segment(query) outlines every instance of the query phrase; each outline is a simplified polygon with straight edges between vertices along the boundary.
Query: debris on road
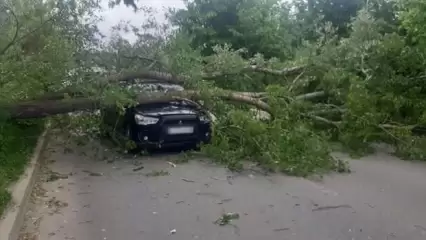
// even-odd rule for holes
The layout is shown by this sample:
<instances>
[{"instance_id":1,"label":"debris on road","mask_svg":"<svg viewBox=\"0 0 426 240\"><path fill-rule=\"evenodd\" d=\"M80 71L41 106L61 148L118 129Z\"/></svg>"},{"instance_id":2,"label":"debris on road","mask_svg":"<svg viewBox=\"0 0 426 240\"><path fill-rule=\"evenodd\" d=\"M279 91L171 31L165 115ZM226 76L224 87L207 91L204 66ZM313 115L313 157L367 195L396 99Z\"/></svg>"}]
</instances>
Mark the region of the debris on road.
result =
<instances>
[{"instance_id":1,"label":"debris on road","mask_svg":"<svg viewBox=\"0 0 426 240\"><path fill-rule=\"evenodd\" d=\"M196 195L202 196L206 196L220 198L221 196L220 194L213 192L196 192Z\"/></svg>"},{"instance_id":2,"label":"debris on road","mask_svg":"<svg viewBox=\"0 0 426 240\"><path fill-rule=\"evenodd\" d=\"M85 191L83 192L78 192L77 195L83 195L90 194L93 192L91 191Z\"/></svg>"},{"instance_id":3,"label":"debris on road","mask_svg":"<svg viewBox=\"0 0 426 240\"><path fill-rule=\"evenodd\" d=\"M88 221L83 221L77 223L79 224L92 224L93 222L93 220L86 220Z\"/></svg>"},{"instance_id":4,"label":"debris on road","mask_svg":"<svg viewBox=\"0 0 426 240\"><path fill-rule=\"evenodd\" d=\"M426 232L426 227L419 225L414 225L415 228L423 231Z\"/></svg>"},{"instance_id":5,"label":"debris on road","mask_svg":"<svg viewBox=\"0 0 426 240\"><path fill-rule=\"evenodd\" d=\"M232 201L232 199L230 198L226 198L228 199L224 199L218 202L217 204L220 204L218 205L223 204L224 204L224 203Z\"/></svg>"},{"instance_id":6,"label":"debris on road","mask_svg":"<svg viewBox=\"0 0 426 240\"><path fill-rule=\"evenodd\" d=\"M68 175L67 174L63 174L56 172L51 171L47 174L49 174L46 180L46 182L51 182L56 181L60 179L68 179Z\"/></svg>"},{"instance_id":7,"label":"debris on road","mask_svg":"<svg viewBox=\"0 0 426 240\"><path fill-rule=\"evenodd\" d=\"M68 207L68 203L59 200L55 197L53 197L47 201L46 204L49 209L53 209L52 210L50 213L49 211L49 215L51 215L59 213L62 208ZM34 225L36 225L35 223Z\"/></svg>"},{"instance_id":8,"label":"debris on road","mask_svg":"<svg viewBox=\"0 0 426 240\"><path fill-rule=\"evenodd\" d=\"M143 167L145 166L140 166L133 169L134 172L139 171L145 168Z\"/></svg>"},{"instance_id":9,"label":"debris on road","mask_svg":"<svg viewBox=\"0 0 426 240\"><path fill-rule=\"evenodd\" d=\"M281 228L277 229L274 229L275 232L286 231L291 229L289 228Z\"/></svg>"},{"instance_id":10,"label":"debris on road","mask_svg":"<svg viewBox=\"0 0 426 240\"><path fill-rule=\"evenodd\" d=\"M311 210L314 212L315 211L319 211L328 210L340 208L352 208L352 206L345 204L343 205L331 206L327 206L319 207Z\"/></svg>"},{"instance_id":11,"label":"debris on road","mask_svg":"<svg viewBox=\"0 0 426 240\"><path fill-rule=\"evenodd\" d=\"M226 177L228 184L233 185L232 180L233 180L233 176L228 176Z\"/></svg>"},{"instance_id":12,"label":"debris on road","mask_svg":"<svg viewBox=\"0 0 426 240\"><path fill-rule=\"evenodd\" d=\"M84 170L82 171L89 174L89 176L95 176L96 177L103 176L103 174L102 173L94 172L88 170Z\"/></svg>"},{"instance_id":13,"label":"debris on road","mask_svg":"<svg viewBox=\"0 0 426 240\"><path fill-rule=\"evenodd\" d=\"M180 179L186 182L194 183L195 181L184 178L182 178Z\"/></svg>"},{"instance_id":14,"label":"debris on road","mask_svg":"<svg viewBox=\"0 0 426 240\"><path fill-rule=\"evenodd\" d=\"M170 175L168 171L161 170L161 171L154 170L151 172L144 175L148 177L164 176Z\"/></svg>"},{"instance_id":15,"label":"debris on road","mask_svg":"<svg viewBox=\"0 0 426 240\"><path fill-rule=\"evenodd\" d=\"M176 233L176 229L172 229L170 232L170 234L175 234Z\"/></svg>"},{"instance_id":16,"label":"debris on road","mask_svg":"<svg viewBox=\"0 0 426 240\"><path fill-rule=\"evenodd\" d=\"M177 167L177 165L169 161L167 163L173 167L173 168Z\"/></svg>"},{"instance_id":17,"label":"debris on road","mask_svg":"<svg viewBox=\"0 0 426 240\"><path fill-rule=\"evenodd\" d=\"M224 214L217 220L213 223L220 225L220 226L224 226L230 224L232 220L234 220L239 219L240 215L237 213L227 213L225 214Z\"/></svg>"}]
</instances>

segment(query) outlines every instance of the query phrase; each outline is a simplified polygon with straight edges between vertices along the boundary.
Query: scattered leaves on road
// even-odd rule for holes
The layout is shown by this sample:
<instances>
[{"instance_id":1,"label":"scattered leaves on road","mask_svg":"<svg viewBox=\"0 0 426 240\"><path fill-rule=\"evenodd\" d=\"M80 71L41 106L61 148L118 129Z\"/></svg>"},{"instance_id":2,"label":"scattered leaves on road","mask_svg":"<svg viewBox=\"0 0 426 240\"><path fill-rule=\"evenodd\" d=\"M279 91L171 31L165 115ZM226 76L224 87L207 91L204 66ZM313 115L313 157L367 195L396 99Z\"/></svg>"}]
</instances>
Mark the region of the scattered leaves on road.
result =
<instances>
[{"instance_id":1,"label":"scattered leaves on road","mask_svg":"<svg viewBox=\"0 0 426 240\"><path fill-rule=\"evenodd\" d=\"M51 182L56 181L60 179L68 179L68 175L70 174L63 174L56 172L50 171L48 174L46 181L47 182Z\"/></svg>"},{"instance_id":2,"label":"scattered leaves on road","mask_svg":"<svg viewBox=\"0 0 426 240\"><path fill-rule=\"evenodd\" d=\"M49 209L53 209L51 210L53 211L49 212L49 215L51 215L59 213L62 208L68 207L68 203L64 202L60 200L56 199L56 197L53 197L47 201L46 204ZM36 225L35 223L34 225Z\"/></svg>"},{"instance_id":3,"label":"scattered leaves on road","mask_svg":"<svg viewBox=\"0 0 426 240\"><path fill-rule=\"evenodd\" d=\"M237 213L225 213L227 214L223 214L218 220L217 219L214 223L218 225L223 226L230 224L232 220L234 220L239 219L240 215Z\"/></svg>"},{"instance_id":4,"label":"scattered leaves on road","mask_svg":"<svg viewBox=\"0 0 426 240\"><path fill-rule=\"evenodd\" d=\"M165 176L170 175L168 171L160 170L161 171L155 170L154 170L149 173L145 174L145 176L150 177Z\"/></svg>"}]
</instances>

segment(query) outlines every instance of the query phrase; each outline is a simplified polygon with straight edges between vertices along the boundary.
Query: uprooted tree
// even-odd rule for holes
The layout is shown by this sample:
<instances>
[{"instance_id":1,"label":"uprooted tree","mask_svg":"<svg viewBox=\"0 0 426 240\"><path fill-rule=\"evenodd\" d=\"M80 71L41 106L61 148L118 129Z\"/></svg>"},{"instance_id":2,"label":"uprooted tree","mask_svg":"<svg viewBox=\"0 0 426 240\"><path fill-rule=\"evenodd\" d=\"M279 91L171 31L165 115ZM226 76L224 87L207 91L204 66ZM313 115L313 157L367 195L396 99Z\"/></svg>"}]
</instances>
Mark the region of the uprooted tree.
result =
<instances>
[{"instance_id":1,"label":"uprooted tree","mask_svg":"<svg viewBox=\"0 0 426 240\"><path fill-rule=\"evenodd\" d=\"M203 148L204 152L234 168L238 168L243 160L253 160L269 170L277 170L292 174L303 175L330 170L346 170L345 164L331 156L332 146L337 142L348 149L359 152L368 149L373 142L386 142L396 146L397 153L408 158L425 159L423 137L413 135L426 122L425 77L423 51L426 47L422 34L416 30L423 26L421 12L415 10L426 6L422 1L407 1L401 2L379 0L347 6L357 16L350 21L343 11L331 16L320 16L319 12L330 13L333 1L317 1L314 8L311 1L294 1L294 5L280 4L276 1L195 1L188 3L188 10L170 11L170 23L177 24L178 30L147 20L141 27L124 23L114 26L110 40L104 41L96 27L99 18L91 13L99 7L94 0L79 1L63 0L28 4L0 2L2 11L8 16L0 19L6 34L0 36L0 98L1 115L9 119L47 117L75 111L90 111L112 105L120 108L132 104L183 98L203 101L204 106L214 112L219 121L215 122L213 143ZM188 90L155 95L130 90L122 85L130 84L135 80L146 82L173 83L182 85ZM252 116L259 112L250 109L257 109L270 114L270 118L262 121ZM132 43L121 36L122 32L134 34L136 40ZM88 121L95 128L97 116ZM139 10L149 16L150 9ZM401 12L396 19L396 11Z\"/></svg>"}]
</instances>

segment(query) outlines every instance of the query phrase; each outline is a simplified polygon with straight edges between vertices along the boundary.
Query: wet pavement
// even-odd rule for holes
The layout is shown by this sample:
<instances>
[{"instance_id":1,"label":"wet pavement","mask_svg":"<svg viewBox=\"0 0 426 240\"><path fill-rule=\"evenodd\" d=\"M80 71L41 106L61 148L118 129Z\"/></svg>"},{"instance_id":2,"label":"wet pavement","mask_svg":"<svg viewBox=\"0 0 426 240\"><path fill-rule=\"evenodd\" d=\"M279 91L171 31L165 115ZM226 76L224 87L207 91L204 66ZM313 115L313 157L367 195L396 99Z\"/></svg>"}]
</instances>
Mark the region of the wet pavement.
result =
<instances>
[{"instance_id":1,"label":"wet pavement","mask_svg":"<svg viewBox=\"0 0 426 240\"><path fill-rule=\"evenodd\" d=\"M142 239L153 240L173 239L180 240L201 239L212 240L216 239L273 240L283 239L298 240L357 240L380 239L426 240L426 164L401 161L382 153L358 160L350 161L353 173L346 175L332 175L316 181L279 175L266 176L257 171L248 171L241 174L234 174L205 160L193 160L187 163L171 163L182 159L174 155L160 155L149 157L124 157L110 151L92 146L66 147L53 139L45 152L45 164L34 192L31 210L27 215L26 225L22 232L21 239L60 240L68 239L83 240L138 240ZM228 213L235 213L235 219L218 220Z\"/></svg>"}]
</instances>

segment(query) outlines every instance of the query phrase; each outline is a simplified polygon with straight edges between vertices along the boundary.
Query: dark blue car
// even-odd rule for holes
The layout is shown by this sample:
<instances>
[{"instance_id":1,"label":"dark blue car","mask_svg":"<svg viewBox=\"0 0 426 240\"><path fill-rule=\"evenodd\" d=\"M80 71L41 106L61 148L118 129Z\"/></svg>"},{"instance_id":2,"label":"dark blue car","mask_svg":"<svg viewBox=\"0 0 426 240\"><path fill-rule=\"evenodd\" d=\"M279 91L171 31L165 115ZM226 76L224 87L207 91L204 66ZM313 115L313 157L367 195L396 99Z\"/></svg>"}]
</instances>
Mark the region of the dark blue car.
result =
<instances>
[{"instance_id":1,"label":"dark blue car","mask_svg":"<svg viewBox=\"0 0 426 240\"><path fill-rule=\"evenodd\" d=\"M211 115L197 104L191 101L185 100L172 100L165 102L152 102L131 107L126 108L124 114L120 114L118 110L114 108L103 109L102 114L104 125L109 126L109 129L113 129L115 134L123 136L126 139L131 140L136 144L136 148L131 150L146 150L173 147L195 147L201 144L209 143L211 139ZM184 90L180 86L165 84L139 84L138 87L142 91L153 92L164 91L162 92Z\"/></svg>"}]
</instances>

